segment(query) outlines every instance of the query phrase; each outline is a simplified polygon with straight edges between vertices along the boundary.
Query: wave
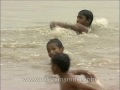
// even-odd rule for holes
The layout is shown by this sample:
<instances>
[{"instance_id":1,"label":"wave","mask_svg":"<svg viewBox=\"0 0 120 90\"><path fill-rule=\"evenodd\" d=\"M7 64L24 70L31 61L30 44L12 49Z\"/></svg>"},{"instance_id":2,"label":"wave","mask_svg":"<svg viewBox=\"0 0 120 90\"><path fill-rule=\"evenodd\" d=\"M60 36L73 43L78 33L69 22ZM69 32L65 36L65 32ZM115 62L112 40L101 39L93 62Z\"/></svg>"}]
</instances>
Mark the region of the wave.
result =
<instances>
[{"instance_id":1,"label":"wave","mask_svg":"<svg viewBox=\"0 0 120 90\"><path fill-rule=\"evenodd\" d=\"M95 27L99 27L104 28L108 27L108 20L105 18L97 18L99 19L95 19L93 22L93 26Z\"/></svg>"},{"instance_id":2,"label":"wave","mask_svg":"<svg viewBox=\"0 0 120 90\"><path fill-rule=\"evenodd\" d=\"M31 43L5 43L1 44L1 47L4 48L14 48L12 49L21 48L37 48L41 45L39 43L35 42Z\"/></svg>"},{"instance_id":3,"label":"wave","mask_svg":"<svg viewBox=\"0 0 120 90\"><path fill-rule=\"evenodd\" d=\"M40 47L40 42L44 43L47 40L54 37L58 38L60 37L69 38L67 37L71 38L74 37L74 39L78 40L83 39L83 41L86 37L87 39L94 38L98 38L105 35L109 37L112 33L112 35L114 34L115 36L113 37L117 37L116 36L115 34L119 33L114 31L116 30L120 31L119 30L118 28L112 27L110 26L108 20L105 18L99 18L94 20L92 26L89 31L90 31L89 34L87 34L77 35L76 32L72 31L73 30L68 30L63 28L57 27L53 30L51 30L47 27L44 28L38 27L35 26L35 27L23 29L9 30L3 29L5 30L1 30L1 47L4 48L36 48ZM109 30L109 34L108 32Z\"/></svg>"}]
</instances>

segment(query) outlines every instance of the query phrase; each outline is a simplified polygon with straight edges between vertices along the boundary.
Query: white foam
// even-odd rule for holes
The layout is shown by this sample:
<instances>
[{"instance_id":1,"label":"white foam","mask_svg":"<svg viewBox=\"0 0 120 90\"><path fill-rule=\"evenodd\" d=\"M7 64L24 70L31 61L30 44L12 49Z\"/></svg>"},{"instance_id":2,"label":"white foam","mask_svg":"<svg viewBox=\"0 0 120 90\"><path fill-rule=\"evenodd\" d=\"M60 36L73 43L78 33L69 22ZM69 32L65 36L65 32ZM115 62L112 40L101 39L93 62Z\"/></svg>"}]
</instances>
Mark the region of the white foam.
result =
<instances>
[{"instance_id":1,"label":"white foam","mask_svg":"<svg viewBox=\"0 0 120 90\"><path fill-rule=\"evenodd\" d=\"M54 36L64 36L62 35L67 36L76 35L76 32L73 31L68 29L59 27L58 26L56 27L51 31L51 35Z\"/></svg>"},{"instance_id":2,"label":"white foam","mask_svg":"<svg viewBox=\"0 0 120 90\"><path fill-rule=\"evenodd\" d=\"M105 28L103 27L108 27L108 20L105 18L98 18L100 19L96 19L93 21L93 25L95 25Z\"/></svg>"},{"instance_id":3,"label":"white foam","mask_svg":"<svg viewBox=\"0 0 120 90\"><path fill-rule=\"evenodd\" d=\"M98 79L97 81L96 79L96 83L100 86L103 87L103 86Z\"/></svg>"},{"instance_id":4,"label":"white foam","mask_svg":"<svg viewBox=\"0 0 120 90\"><path fill-rule=\"evenodd\" d=\"M52 30L50 34L53 36L60 36L64 33L62 29L63 28L57 27L55 27L54 30Z\"/></svg>"}]
</instances>

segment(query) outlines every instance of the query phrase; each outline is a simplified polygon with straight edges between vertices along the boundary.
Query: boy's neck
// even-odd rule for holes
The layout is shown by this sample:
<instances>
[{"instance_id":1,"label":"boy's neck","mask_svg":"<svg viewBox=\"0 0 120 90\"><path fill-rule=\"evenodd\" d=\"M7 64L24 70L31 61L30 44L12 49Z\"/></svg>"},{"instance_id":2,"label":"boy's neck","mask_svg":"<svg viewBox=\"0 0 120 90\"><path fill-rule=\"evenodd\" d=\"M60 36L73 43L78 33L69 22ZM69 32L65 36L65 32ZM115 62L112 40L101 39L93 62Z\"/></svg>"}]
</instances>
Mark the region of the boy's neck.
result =
<instances>
[{"instance_id":1,"label":"boy's neck","mask_svg":"<svg viewBox=\"0 0 120 90\"><path fill-rule=\"evenodd\" d=\"M68 76L70 74L67 72L62 72L58 74L60 78L64 78Z\"/></svg>"}]
</instances>

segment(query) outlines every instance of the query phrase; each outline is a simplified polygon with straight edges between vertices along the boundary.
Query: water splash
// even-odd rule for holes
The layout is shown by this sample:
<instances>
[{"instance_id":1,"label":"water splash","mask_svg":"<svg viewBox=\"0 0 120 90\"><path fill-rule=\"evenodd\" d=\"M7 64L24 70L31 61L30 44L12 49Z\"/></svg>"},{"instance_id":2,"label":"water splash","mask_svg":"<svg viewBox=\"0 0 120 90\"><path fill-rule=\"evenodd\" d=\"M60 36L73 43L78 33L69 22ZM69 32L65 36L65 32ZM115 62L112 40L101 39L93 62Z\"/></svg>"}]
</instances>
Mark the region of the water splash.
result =
<instances>
[{"instance_id":1,"label":"water splash","mask_svg":"<svg viewBox=\"0 0 120 90\"><path fill-rule=\"evenodd\" d=\"M93 26L96 27L96 26L99 27L104 28L108 27L108 20L105 18L98 18L100 19L95 19L93 22Z\"/></svg>"},{"instance_id":2,"label":"water splash","mask_svg":"<svg viewBox=\"0 0 120 90\"><path fill-rule=\"evenodd\" d=\"M64 29L66 28L56 27L55 26L54 30L51 31L50 34L55 37L62 36L72 36L77 34L74 32L75 31Z\"/></svg>"}]
</instances>

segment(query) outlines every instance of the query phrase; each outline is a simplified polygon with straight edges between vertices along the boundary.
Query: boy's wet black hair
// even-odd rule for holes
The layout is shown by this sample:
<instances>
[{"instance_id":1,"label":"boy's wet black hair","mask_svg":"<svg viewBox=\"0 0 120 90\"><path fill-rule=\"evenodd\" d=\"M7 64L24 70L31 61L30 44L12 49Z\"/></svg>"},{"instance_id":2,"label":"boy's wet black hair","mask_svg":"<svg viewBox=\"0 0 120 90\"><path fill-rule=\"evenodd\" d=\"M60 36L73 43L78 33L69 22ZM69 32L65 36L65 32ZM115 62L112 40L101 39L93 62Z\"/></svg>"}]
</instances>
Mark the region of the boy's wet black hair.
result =
<instances>
[{"instance_id":1,"label":"boy's wet black hair","mask_svg":"<svg viewBox=\"0 0 120 90\"><path fill-rule=\"evenodd\" d=\"M55 38L54 39L50 39L47 44L46 46L47 48L49 44L54 43L60 48L63 48L63 44L62 43L59 39Z\"/></svg>"},{"instance_id":2,"label":"boy's wet black hair","mask_svg":"<svg viewBox=\"0 0 120 90\"><path fill-rule=\"evenodd\" d=\"M52 64L56 64L60 69L62 72L67 72L69 70L70 64L70 59L68 55L63 53L59 53L59 54L54 55L51 61L52 61Z\"/></svg>"},{"instance_id":3,"label":"boy's wet black hair","mask_svg":"<svg viewBox=\"0 0 120 90\"><path fill-rule=\"evenodd\" d=\"M78 13L78 17L81 15L85 16L87 20L91 20L89 25L90 27L93 20L93 13L91 11L87 10L82 10Z\"/></svg>"}]
</instances>

